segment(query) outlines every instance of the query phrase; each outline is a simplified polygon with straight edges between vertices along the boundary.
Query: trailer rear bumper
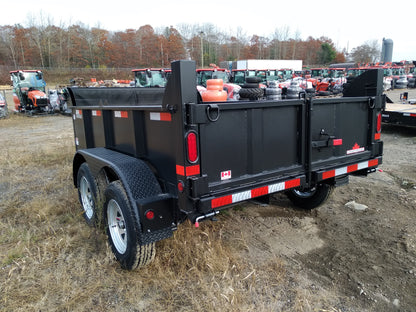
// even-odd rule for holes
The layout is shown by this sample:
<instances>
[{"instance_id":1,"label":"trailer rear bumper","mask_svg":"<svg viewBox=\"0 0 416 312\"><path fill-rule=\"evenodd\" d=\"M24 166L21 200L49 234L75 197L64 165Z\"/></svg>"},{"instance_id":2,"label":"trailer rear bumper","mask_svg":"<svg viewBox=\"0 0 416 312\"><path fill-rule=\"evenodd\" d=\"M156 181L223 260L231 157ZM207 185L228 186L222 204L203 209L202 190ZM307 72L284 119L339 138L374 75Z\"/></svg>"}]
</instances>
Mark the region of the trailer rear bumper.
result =
<instances>
[{"instance_id":1,"label":"trailer rear bumper","mask_svg":"<svg viewBox=\"0 0 416 312\"><path fill-rule=\"evenodd\" d=\"M335 183L340 177L347 176L351 174L366 174L375 170L382 162L382 156L376 158L340 167L325 169L313 172L312 176L312 180L309 184L305 175L301 175L293 178L268 184L258 185L256 187L248 189L235 189L234 192L227 194L223 194L202 198L199 200L198 209L202 214L206 214L214 210L222 209L228 206L259 197L295 188L307 186L312 186L319 183L327 183L333 185L340 185L343 183Z\"/></svg>"},{"instance_id":2,"label":"trailer rear bumper","mask_svg":"<svg viewBox=\"0 0 416 312\"><path fill-rule=\"evenodd\" d=\"M305 183L306 179L305 175L301 175L290 179L279 181L274 182L269 184L259 184L253 188L247 189L248 188L235 189L233 193L227 194L223 194L215 196L212 196L200 199L198 209L203 213L207 213L215 209L221 209L234 204L259 197L290 189L299 187Z\"/></svg>"},{"instance_id":3,"label":"trailer rear bumper","mask_svg":"<svg viewBox=\"0 0 416 312\"><path fill-rule=\"evenodd\" d=\"M361 174L364 172L366 173L373 170L382 163L382 156L376 158L365 161L360 162L345 166L339 167L332 169L326 169L320 170L315 172L313 176L315 181L318 182L327 180L339 177L344 175L355 174Z\"/></svg>"}]
</instances>

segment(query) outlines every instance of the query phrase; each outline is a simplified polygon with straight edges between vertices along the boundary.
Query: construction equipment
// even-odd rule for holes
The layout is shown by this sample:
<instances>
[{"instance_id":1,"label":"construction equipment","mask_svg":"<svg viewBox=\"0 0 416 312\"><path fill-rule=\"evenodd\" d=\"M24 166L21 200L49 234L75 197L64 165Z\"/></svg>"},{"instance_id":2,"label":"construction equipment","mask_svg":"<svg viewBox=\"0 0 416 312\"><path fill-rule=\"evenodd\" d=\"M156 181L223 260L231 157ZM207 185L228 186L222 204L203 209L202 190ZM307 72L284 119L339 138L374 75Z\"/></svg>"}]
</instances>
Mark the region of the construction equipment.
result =
<instances>
[{"instance_id":1,"label":"construction equipment","mask_svg":"<svg viewBox=\"0 0 416 312\"><path fill-rule=\"evenodd\" d=\"M13 83L13 98L15 106L15 111L20 112L25 112L29 114L38 113L52 113L52 112L46 92L46 83L43 77L43 73L39 70L17 70L10 72L11 80Z\"/></svg>"},{"instance_id":2,"label":"construction equipment","mask_svg":"<svg viewBox=\"0 0 416 312\"><path fill-rule=\"evenodd\" d=\"M133 69L132 71L134 74L134 87L165 87L170 74L170 69L154 68L145 68L141 69Z\"/></svg>"}]
</instances>

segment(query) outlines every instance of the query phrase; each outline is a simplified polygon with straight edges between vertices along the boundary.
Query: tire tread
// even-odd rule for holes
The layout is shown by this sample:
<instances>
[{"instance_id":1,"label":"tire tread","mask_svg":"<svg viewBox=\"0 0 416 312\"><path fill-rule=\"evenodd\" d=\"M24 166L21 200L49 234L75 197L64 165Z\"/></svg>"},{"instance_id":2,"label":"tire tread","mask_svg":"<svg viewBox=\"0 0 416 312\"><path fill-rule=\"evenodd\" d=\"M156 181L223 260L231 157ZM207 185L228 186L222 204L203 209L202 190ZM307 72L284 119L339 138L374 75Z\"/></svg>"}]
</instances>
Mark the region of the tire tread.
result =
<instances>
[{"instance_id":1,"label":"tire tread","mask_svg":"<svg viewBox=\"0 0 416 312\"><path fill-rule=\"evenodd\" d=\"M125 219L129 218L132 222L134 233L136 237L127 237L134 240L134 246L130 246L133 250L127 250L126 253L131 255L126 257L117 256L117 251L113 245L111 240L111 236L108 232L108 239L112 250L117 259L120 263L123 269L132 270L138 269L147 265L152 262L155 256L155 242L143 245L140 245L138 239L140 234L139 231L139 226L133 212L126 193L120 181L118 180L109 184L106 191L106 196L110 192L118 192L121 197L121 200L123 200L127 206L128 211L127 212L128 214L123 216ZM125 232L129 235L129 230ZM117 203L121 206L123 203Z\"/></svg>"}]
</instances>

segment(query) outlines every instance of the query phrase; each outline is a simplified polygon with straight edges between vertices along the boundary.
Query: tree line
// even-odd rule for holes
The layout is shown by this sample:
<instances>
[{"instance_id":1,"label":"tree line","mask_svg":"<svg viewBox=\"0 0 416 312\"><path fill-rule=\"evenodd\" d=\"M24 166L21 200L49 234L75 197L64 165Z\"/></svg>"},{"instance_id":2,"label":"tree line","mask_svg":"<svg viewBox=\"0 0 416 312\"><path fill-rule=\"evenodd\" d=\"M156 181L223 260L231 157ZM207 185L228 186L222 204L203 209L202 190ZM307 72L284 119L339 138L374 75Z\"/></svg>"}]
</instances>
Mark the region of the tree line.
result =
<instances>
[{"instance_id":1,"label":"tree line","mask_svg":"<svg viewBox=\"0 0 416 312\"><path fill-rule=\"evenodd\" d=\"M45 25L34 25L25 27L21 25L10 25L0 26L0 64L17 68L31 67L50 68L124 68L151 67L169 67L171 61L179 59L194 59L198 66L241 59L301 59L306 64L327 64L331 62L345 62L345 53L336 50L331 39L324 37L317 38L309 37L305 40L301 40L298 35L291 39L289 27L277 28L271 38L256 35L248 36L239 28L235 34L228 34L218 30L213 24L197 25L181 24L175 28L173 26L155 29L150 25L145 25L137 29L127 29L123 31L110 31L96 27L91 27L81 24L76 24L64 27L49 24Z\"/></svg>"}]
</instances>

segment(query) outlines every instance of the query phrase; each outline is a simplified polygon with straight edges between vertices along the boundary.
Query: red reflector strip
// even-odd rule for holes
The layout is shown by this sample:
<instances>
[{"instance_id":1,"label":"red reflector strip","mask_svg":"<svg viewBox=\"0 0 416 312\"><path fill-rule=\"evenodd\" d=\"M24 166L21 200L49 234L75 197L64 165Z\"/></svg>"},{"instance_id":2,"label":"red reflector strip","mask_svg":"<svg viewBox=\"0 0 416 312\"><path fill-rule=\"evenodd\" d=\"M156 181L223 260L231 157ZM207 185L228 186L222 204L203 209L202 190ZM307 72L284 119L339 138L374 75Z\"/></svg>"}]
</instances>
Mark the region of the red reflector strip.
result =
<instances>
[{"instance_id":1,"label":"red reflector strip","mask_svg":"<svg viewBox=\"0 0 416 312\"><path fill-rule=\"evenodd\" d=\"M374 137L374 140L380 140L381 136L381 133L376 133Z\"/></svg>"},{"instance_id":2,"label":"red reflector strip","mask_svg":"<svg viewBox=\"0 0 416 312\"><path fill-rule=\"evenodd\" d=\"M341 139L334 139L333 142L334 147L335 146L339 146L343 144L343 140Z\"/></svg>"},{"instance_id":3,"label":"red reflector strip","mask_svg":"<svg viewBox=\"0 0 416 312\"><path fill-rule=\"evenodd\" d=\"M114 117L119 118L128 118L128 112L126 111L114 111Z\"/></svg>"},{"instance_id":4,"label":"red reflector strip","mask_svg":"<svg viewBox=\"0 0 416 312\"><path fill-rule=\"evenodd\" d=\"M323 172L322 175L322 180L328 179L337 176L353 172L371 167L377 166L379 162L378 159L375 159L363 162L362 162L344 167L339 168Z\"/></svg>"},{"instance_id":5,"label":"red reflector strip","mask_svg":"<svg viewBox=\"0 0 416 312\"><path fill-rule=\"evenodd\" d=\"M191 176L200 174L200 166L198 165L193 165L195 166L190 166L186 167L186 176Z\"/></svg>"},{"instance_id":6,"label":"red reflector strip","mask_svg":"<svg viewBox=\"0 0 416 312\"><path fill-rule=\"evenodd\" d=\"M185 170L184 166L176 165L176 174L178 175L185 176Z\"/></svg>"},{"instance_id":7,"label":"red reflector strip","mask_svg":"<svg viewBox=\"0 0 416 312\"><path fill-rule=\"evenodd\" d=\"M348 173L353 172L358 170L358 164L354 164L356 165L351 165L347 167L347 171Z\"/></svg>"},{"instance_id":8,"label":"red reflector strip","mask_svg":"<svg viewBox=\"0 0 416 312\"><path fill-rule=\"evenodd\" d=\"M263 187L259 188L258 188L251 190L251 197L254 198L252 197L257 197L262 196L268 194L268 186Z\"/></svg>"},{"instance_id":9,"label":"red reflector strip","mask_svg":"<svg viewBox=\"0 0 416 312\"><path fill-rule=\"evenodd\" d=\"M228 195L228 196L221 197L211 200L211 205L212 209L213 209L226 205L232 204L232 195Z\"/></svg>"},{"instance_id":10,"label":"red reflector strip","mask_svg":"<svg viewBox=\"0 0 416 312\"><path fill-rule=\"evenodd\" d=\"M378 159L375 159L371 160L368 162L370 168L371 167L379 165L378 164Z\"/></svg>"},{"instance_id":11,"label":"red reflector strip","mask_svg":"<svg viewBox=\"0 0 416 312\"><path fill-rule=\"evenodd\" d=\"M191 176L200 174L200 165L196 165L185 167L180 165L176 165L176 173L177 175L186 176Z\"/></svg>"},{"instance_id":12,"label":"red reflector strip","mask_svg":"<svg viewBox=\"0 0 416 312\"><path fill-rule=\"evenodd\" d=\"M300 179L298 179L300 178L288 181L285 182L285 189L287 189L300 186Z\"/></svg>"},{"instance_id":13,"label":"red reflector strip","mask_svg":"<svg viewBox=\"0 0 416 312\"><path fill-rule=\"evenodd\" d=\"M93 110L92 111L92 116L100 117L102 115L101 111Z\"/></svg>"},{"instance_id":14,"label":"red reflector strip","mask_svg":"<svg viewBox=\"0 0 416 312\"><path fill-rule=\"evenodd\" d=\"M239 202L261 196L273 193L295 187L300 186L300 178L295 179L283 182L273 184L262 187L257 188L221 197L212 199L211 202L211 208L214 209L223 206Z\"/></svg>"},{"instance_id":15,"label":"red reflector strip","mask_svg":"<svg viewBox=\"0 0 416 312\"><path fill-rule=\"evenodd\" d=\"M410 117L416 117L416 114L414 113L403 113L403 116Z\"/></svg>"},{"instance_id":16,"label":"red reflector strip","mask_svg":"<svg viewBox=\"0 0 416 312\"><path fill-rule=\"evenodd\" d=\"M170 113L162 112L163 113L155 112L151 112L150 115L150 120L157 121L171 121L172 119L172 117Z\"/></svg>"},{"instance_id":17,"label":"red reflector strip","mask_svg":"<svg viewBox=\"0 0 416 312\"><path fill-rule=\"evenodd\" d=\"M335 176L335 170L329 170L331 171L324 172L322 175L322 179L326 179L331 178Z\"/></svg>"}]
</instances>

